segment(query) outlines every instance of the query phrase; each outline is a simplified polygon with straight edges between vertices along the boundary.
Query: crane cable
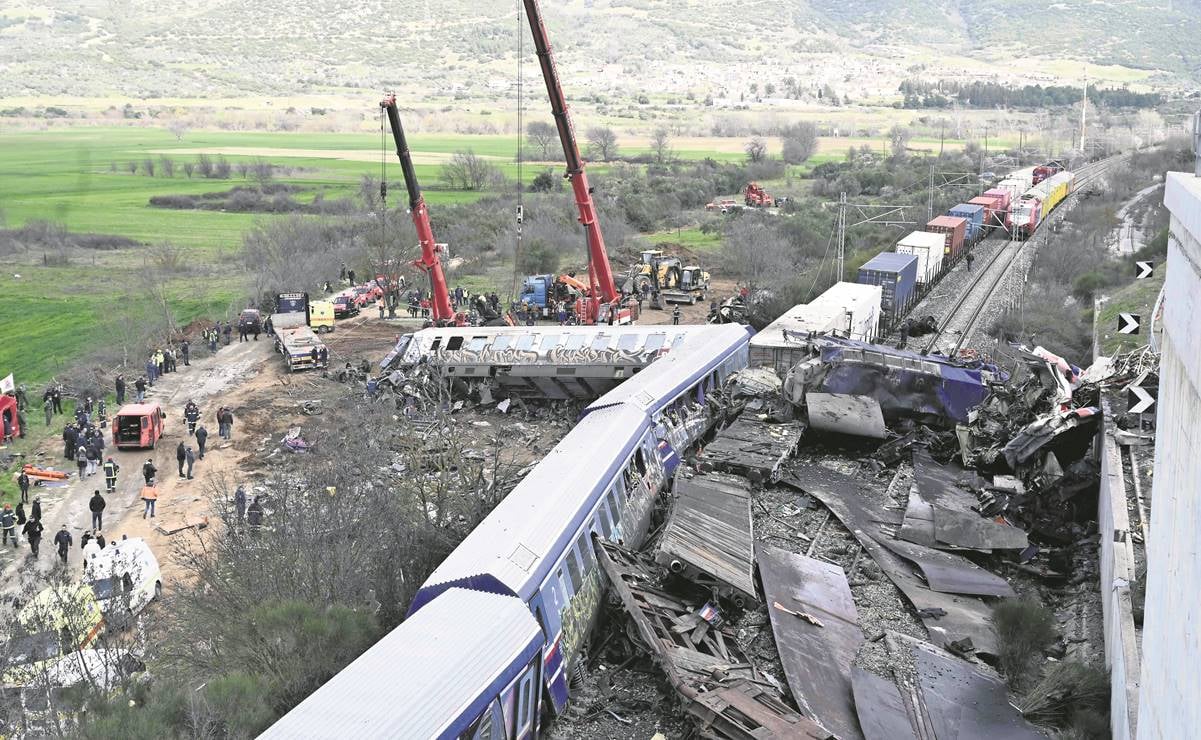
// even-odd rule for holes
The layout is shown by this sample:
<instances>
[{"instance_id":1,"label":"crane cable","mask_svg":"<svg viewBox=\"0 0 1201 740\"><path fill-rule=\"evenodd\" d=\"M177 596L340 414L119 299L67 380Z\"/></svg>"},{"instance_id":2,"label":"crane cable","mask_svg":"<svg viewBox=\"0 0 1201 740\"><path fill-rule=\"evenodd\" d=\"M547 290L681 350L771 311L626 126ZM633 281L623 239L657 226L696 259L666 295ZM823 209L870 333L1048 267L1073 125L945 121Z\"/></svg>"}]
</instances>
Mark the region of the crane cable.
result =
<instances>
[{"instance_id":1,"label":"crane cable","mask_svg":"<svg viewBox=\"0 0 1201 740\"><path fill-rule=\"evenodd\" d=\"M522 9L522 0L516 0L517 10L517 117L516 135L517 137L516 158L517 180L516 184L517 204L517 212L521 216L516 218L516 237L514 259L513 278L509 300L514 302L519 294L520 264L524 211L523 202L523 91L524 27Z\"/></svg>"},{"instance_id":2,"label":"crane cable","mask_svg":"<svg viewBox=\"0 0 1201 740\"><path fill-rule=\"evenodd\" d=\"M387 153L386 130L386 111L381 105L380 110L381 156L381 175L379 189L381 200L380 216L381 238L380 254L386 254L385 246L386 242L387 185L386 174ZM386 265L379 266L382 270Z\"/></svg>"}]
</instances>

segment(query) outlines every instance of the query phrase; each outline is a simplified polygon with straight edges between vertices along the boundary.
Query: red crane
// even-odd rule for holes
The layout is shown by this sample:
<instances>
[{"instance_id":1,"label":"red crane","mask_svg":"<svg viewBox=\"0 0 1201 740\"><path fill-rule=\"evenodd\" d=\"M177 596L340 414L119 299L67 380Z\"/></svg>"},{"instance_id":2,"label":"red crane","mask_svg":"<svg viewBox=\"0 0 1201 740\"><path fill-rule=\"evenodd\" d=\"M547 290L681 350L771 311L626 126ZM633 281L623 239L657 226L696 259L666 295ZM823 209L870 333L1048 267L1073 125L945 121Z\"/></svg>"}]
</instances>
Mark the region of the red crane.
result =
<instances>
[{"instance_id":1,"label":"red crane","mask_svg":"<svg viewBox=\"0 0 1201 740\"><path fill-rule=\"evenodd\" d=\"M449 294L439 255L443 248L435 242L427 208L414 171L411 155L400 120L395 95L389 93L379 105L385 110L394 138L398 156L409 197L410 214L417 232L422 256L411 264L429 275L432 291L431 310L434 323L440 325L455 323L456 317L451 305Z\"/></svg>"},{"instance_id":2,"label":"red crane","mask_svg":"<svg viewBox=\"0 0 1201 740\"><path fill-rule=\"evenodd\" d=\"M605 317L610 307L619 307L621 296L616 287L592 197L563 92L560 84L545 27L537 0L524 0L524 4L551 105L567 165L566 176L570 180L579 213L579 222L584 225L589 255L588 271L592 294L585 299L586 304L583 318L586 323L596 323ZM619 316L613 316L614 322L627 323L630 319L629 309L618 309ZM602 302L609 305L602 309Z\"/></svg>"}]
</instances>

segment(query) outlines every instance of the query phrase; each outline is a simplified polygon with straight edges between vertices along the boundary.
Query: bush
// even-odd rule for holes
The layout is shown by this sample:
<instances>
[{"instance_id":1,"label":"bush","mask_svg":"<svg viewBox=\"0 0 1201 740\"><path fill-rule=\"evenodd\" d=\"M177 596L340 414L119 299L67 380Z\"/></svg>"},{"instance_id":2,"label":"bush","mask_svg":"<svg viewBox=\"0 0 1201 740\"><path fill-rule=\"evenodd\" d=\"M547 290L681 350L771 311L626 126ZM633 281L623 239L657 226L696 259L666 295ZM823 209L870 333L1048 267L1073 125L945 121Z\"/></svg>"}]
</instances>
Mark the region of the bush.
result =
<instances>
[{"instance_id":1,"label":"bush","mask_svg":"<svg viewBox=\"0 0 1201 740\"><path fill-rule=\"evenodd\" d=\"M1050 610L1039 604L1028 600L1007 599L995 606L992 613L992 621L998 636L1000 669L1012 688L1022 685L1036 660L1040 660L1044 651L1056 638L1054 618Z\"/></svg>"},{"instance_id":2,"label":"bush","mask_svg":"<svg viewBox=\"0 0 1201 740\"><path fill-rule=\"evenodd\" d=\"M1110 693L1109 677L1105 671L1076 662L1066 661L1051 664L1042 677L1018 703L1018 708L1027 718L1039 723L1062 726L1070 722L1074 725L1080 724L1078 715L1103 718L1108 712ZM1108 722L1104 722L1104 730L1108 731Z\"/></svg>"},{"instance_id":3,"label":"bush","mask_svg":"<svg viewBox=\"0 0 1201 740\"><path fill-rule=\"evenodd\" d=\"M528 275L541 274L555 274L558 270L561 259L561 253L553 245L545 241L536 239L528 241L524 244L517 261L517 268L520 274Z\"/></svg>"}]
</instances>

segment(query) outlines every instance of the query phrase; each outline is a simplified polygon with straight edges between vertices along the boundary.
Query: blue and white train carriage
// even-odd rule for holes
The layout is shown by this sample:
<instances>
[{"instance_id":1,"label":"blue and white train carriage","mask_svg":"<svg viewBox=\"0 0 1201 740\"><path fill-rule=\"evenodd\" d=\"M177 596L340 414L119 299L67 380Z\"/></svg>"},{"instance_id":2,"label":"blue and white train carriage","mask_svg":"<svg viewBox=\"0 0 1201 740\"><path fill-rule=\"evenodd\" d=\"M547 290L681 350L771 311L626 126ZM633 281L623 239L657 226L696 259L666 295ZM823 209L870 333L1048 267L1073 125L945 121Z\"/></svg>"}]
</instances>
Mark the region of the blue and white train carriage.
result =
<instances>
[{"instance_id":1,"label":"blue and white train carriage","mask_svg":"<svg viewBox=\"0 0 1201 740\"><path fill-rule=\"evenodd\" d=\"M536 737L542 715L562 712L569 700L568 674L600 612L604 581L590 541L593 535L638 548L645 537L656 496L665 488L685 447L694 443L710 422L704 399L732 373L746 366L749 332L744 326L696 327L666 355L589 406L581 420L432 574L416 595L405 622L293 710L265 735L270 738L374 737L453 738L500 740ZM355 686L370 686L370 691L354 696ZM347 711L361 720L353 723L345 719ZM422 691L408 685L420 681Z\"/></svg>"}]
</instances>

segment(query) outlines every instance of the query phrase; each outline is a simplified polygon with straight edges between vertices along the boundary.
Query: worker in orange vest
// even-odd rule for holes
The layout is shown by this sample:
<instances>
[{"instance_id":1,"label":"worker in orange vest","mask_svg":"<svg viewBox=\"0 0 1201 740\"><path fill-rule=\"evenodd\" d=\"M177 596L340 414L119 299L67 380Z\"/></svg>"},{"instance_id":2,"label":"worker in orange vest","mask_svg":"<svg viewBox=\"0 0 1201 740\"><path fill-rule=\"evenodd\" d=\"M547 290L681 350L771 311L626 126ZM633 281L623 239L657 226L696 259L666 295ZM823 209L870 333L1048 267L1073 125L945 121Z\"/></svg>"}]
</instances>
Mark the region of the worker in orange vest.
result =
<instances>
[{"instance_id":1,"label":"worker in orange vest","mask_svg":"<svg viewBox=\"0 0 1201 740\"><path fill-rule=\"evenodd\" d=\"M152 484L148 484L141 489L141 498L145 505L143 516L145 520L147 512L151 518L155 518L155 506L158 495L156 487Z\"/></svg>"}]
</instances>

